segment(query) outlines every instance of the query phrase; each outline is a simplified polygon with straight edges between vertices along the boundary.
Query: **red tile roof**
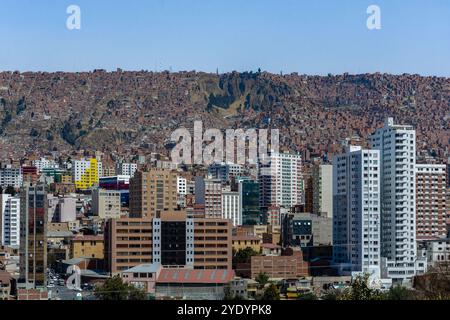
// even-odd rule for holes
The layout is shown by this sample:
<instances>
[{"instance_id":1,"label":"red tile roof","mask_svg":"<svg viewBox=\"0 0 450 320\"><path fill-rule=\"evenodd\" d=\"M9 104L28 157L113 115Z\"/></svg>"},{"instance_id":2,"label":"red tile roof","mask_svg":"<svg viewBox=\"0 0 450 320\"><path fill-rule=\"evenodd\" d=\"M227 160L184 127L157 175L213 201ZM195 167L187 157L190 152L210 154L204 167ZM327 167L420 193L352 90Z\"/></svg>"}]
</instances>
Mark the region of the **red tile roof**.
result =
<instances>
[{"instance_id":1,"label":"red tile roof","mask_svg":"<svg viewBox=\"0 0 450 320\"><path fill-rule=\"evenodd\" d=\"M103 236L85 235L79 235L75 237L74 236L73 241L103 241L104 239L104 237Z\"/></svg>"},{"instance_id":2,"label":"red tile roof","mask_svg":"<svg viewBox=\"0 0 450 320\"><path fill-rule=\"evenodd\" d=\"M162 269L157 279L157 283L187 283L222 284L230 282L234 277L234 271L221 269L215 270L204 270L182 269Z\"/></svg>"},{"instance_id":3,"label":"red tile roof","mask_svg":"<svg viewBox=\"0 0 450 320\"><path fill-rule=\"evenodd\" d=\"M258 236L248 235L236 235L238 236L233 236L232 239L234 241L261 241L261 238L257 237Z\"/></svg>"}]
</instances>

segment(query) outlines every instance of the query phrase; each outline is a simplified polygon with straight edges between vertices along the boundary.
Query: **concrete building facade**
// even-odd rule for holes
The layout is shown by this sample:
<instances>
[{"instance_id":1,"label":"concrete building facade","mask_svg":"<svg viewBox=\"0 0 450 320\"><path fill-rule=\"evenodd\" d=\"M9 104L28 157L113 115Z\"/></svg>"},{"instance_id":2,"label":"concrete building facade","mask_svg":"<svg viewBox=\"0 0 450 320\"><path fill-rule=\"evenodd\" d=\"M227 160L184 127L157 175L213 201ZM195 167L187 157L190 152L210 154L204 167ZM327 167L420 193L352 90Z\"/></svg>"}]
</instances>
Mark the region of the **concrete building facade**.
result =
<instances>
[{"instance_id":1,"label":"concrete building facade","mask_svg":"<svg viewBox=\"0 0 450 320\"><path fill-rule=\"evenodd\" d=\"M380 196L381 190L380 185L381 181L380 172L380 150L366 150L356 146L349 146L346 153L338 155L333 158L333 261L341 275L349 275L353 273L368 273L377 277L381 277L381 256L380 215L381 209Z\"/></svg>"},{"instance_id":2,"label":"concrete building facade","mask_svg":"<svg viewBox=\"0 0 450 320\"><path fill-rule=\"evenodd\" d=\"M444 238L447 236L446 219L447 212L446 203L446 166L437 164L416 164L416 191L417 195L416 206L416 212L417 240L433 239L438 238Z\"/></svg>"}]
</instances>

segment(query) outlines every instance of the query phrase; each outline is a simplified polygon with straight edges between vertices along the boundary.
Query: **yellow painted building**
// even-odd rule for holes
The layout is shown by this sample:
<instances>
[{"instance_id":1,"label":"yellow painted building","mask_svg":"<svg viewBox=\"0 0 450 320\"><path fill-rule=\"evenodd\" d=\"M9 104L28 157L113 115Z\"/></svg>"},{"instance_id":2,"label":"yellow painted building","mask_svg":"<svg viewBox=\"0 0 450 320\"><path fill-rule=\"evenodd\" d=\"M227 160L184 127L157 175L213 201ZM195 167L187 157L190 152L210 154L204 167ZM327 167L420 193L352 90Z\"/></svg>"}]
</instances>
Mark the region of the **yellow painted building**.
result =
<instances>
[{"instance_id":1,"label":"yellow painted building","mask_svg":"<svg viewBox=\"0 0 450 320\"><path fill-rule=\"evenodd\" d=\"M83 159L75 161L73 167L73 174L75 185L77 189L84 190L88 189L93 186L98 184L101 167L101 163L98 162L97 159L94 158L87 161Z\"/></svg>"},{"instance_id":2,"label":"yellow painted building","mask_svg":"<svg viewBox=\"0 0 450 320\"><path fill-rule=\"evenodd\" d=\"M261 249L261 245L262 241L259 237L247 235L241 235L239 236L233 236L232 239L232 246L235 251L237 251L241 249L245 249L248 247L252 248L255 251L259 253Z\"/></svg>"},{"instance_id":3,"label":"yellow painted building","mask_svg":"<svg viewBox=\"0 0 450 320\"><path fill-rule=\"evenodd\" d=\"M76 237L72 239L71 254L71 258L91 258L104 259L104 238L101 236L90 236L86 235L82 236Z\"/></svg>"},{"instance_id":4,"label":"yellow painted building","mask_svg":"<svg viewBox=\"0 0 450 320\"><path fill-rule=\"evenodd\" d=\"M61 177L61 183L67 183L65 184L72 183L72 175L68 174L63 174Z\"/></svg>"}]
</instances>

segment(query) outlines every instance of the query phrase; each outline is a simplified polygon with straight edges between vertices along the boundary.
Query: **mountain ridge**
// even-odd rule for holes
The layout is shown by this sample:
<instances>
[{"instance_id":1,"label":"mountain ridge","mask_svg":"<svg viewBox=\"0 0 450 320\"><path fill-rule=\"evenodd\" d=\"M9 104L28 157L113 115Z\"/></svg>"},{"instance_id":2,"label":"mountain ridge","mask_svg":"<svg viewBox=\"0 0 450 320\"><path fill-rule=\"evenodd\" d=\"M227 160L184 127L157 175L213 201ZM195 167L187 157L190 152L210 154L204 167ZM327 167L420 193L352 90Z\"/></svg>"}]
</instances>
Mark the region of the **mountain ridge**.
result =
<instances>
[{"instance_id":1,"label":"mountain ridge","mask_svg":"<svg viewBox=\"0 0 450 320\"><path fill-rule=\"evenodd\" d=\"M301 151L307 150L312 156L331 155L339 151L345 139L365 145L367 135L382 124L385 117L392 116L400 123L415 125L418 131L418 149L426 149L428 156L444 158L449 156L450 78L413 75L372 74L315 76L292 74L280 75L263 72L235 72L220 74L197 72L158 73L141 71L121 71L109 72L98 70L92 72L71 73L63 72L48 73L42 72L0 72L0 142L1 158L22 157L55 151L65 155L87 150L97 150L112 154L144 154L152 152L168 152L164 147L172 131L181 126L192 127L194 120L203 120L205 128L220 128L276 127L280 129L280 141L285 148Z\"/></svg>"}]
</instances>

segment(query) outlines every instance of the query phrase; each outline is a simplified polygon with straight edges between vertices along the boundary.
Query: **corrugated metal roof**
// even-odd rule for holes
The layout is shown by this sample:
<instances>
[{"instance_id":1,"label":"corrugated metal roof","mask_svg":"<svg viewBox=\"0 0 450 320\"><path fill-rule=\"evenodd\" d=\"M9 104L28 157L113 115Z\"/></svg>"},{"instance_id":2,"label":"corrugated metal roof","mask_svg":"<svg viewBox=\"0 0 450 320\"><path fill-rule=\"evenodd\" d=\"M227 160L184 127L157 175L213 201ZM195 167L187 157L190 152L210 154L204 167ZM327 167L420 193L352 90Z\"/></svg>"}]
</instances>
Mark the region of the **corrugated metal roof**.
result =
<instances>
[{"instance_id":1,"label":"corrugated metal roof","mask_svg":"<svg viewBox=\"0 0 450 320\"><path fill-rule=\"evenodd\" d=\"M143 264L136 266L122 272L125 273L155 273L159 270L160 266L159 264Z\"/></svg>"},{"instance_id":2,"label":"corrugated metal roof","mask_svg":"<svg viewBox=\"0 0 450 320\"><path fill-rule=\"evenodd\" d=\"M234 271L230 270L226 270L220 269L210 270L174 269L162 269L158 278L156 282L163 283L202 283L206 284L211 283L221 284L230 282L234 276Z\"/></svg>"}]
</instances>

